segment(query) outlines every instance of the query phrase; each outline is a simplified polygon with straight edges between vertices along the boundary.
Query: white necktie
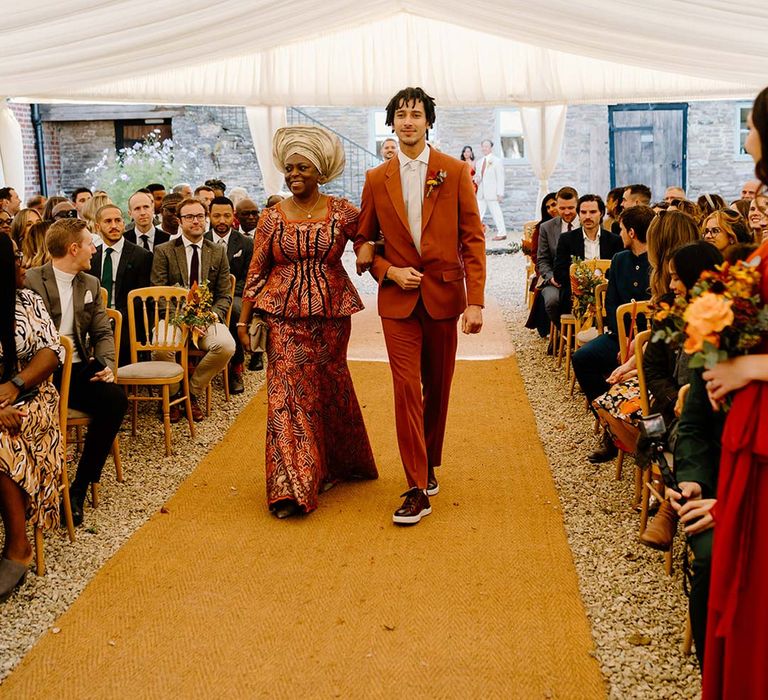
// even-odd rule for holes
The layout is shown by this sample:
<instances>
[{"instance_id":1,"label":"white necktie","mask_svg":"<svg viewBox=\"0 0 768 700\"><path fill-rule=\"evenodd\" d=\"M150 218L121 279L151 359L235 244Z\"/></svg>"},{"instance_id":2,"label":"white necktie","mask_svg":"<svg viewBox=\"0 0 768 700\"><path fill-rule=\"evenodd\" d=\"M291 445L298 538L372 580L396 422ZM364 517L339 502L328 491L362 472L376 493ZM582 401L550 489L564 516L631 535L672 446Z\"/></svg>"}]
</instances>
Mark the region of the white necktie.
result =
<instances>
[{"instance_id":1,"label":"white necktie","mask_svg":"<svg viewBox=\"0 0 768 700\"><path fill-rule=\"evenodd\" d=\"M223 238L219 238L219 241L218 241L220 245L226 245L226 240Z\"/></svg>"},{"instance_id":2,"label":"white necktie","mask_svg":"<svg viewBox=\"0 0 768 700\"><path fill-rule=\"evenodd\" d=\"M421 228L423 188L419 172L419 162L411 159L406 170L406 207L411 234L415 245L420 255Z\"/></svg>"}]
</instances>

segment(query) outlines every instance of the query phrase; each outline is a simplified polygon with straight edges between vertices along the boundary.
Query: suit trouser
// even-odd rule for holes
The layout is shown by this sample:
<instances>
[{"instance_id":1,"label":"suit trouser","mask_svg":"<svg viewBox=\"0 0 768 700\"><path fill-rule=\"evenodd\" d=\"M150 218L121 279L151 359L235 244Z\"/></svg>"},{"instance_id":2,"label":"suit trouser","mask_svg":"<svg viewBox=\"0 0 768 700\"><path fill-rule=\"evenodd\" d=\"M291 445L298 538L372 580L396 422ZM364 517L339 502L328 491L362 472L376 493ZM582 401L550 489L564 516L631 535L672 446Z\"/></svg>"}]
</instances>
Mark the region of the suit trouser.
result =
<instances>
[{"instance_id":1,"label":"suit trouser","mask_svg":"<svg viewBox=\"0 0 768 700\"><path fill-rule=\"evenodd\" d=\"M457 317L444 320L431 319L420 299L411 315L404 319L381 319L393 380L396 428L399 449L409 487L427 488L428 467L441 465L448 405L457 349Z\"/></svg>"},{"instance_id":2,"label":"suit trouser","mask_svg":"<svg viewBox=\"0 0 768 700\"><path fill-rule=\"evenodd\" d=\"M561 309L560 289L550 284L546 284L540 288L540 292L547 315L559 331L560 321Z\"/></svg>"},{"instance_id":3,"label":"suit trouser","mask_svg":"<svg viewBox=\"0 0 768 700\"><path fill-rule=\"evenodd\" d=\"M235 296L232 303L232 310L229 327L229 330L235 342L235 352L231 359L231 365L242 365L244 361L244 351L241 344L238 340L237 323L238 323L242 307L242 301L241 297Z\"/></svg>"},{"instance_id":4,"label":"suit trouser","mask_svg":"<svg viewBox=\"0 0 768 700\"><path fill-rule=\"evenodd\" d=\"M198 342L198 347L205 352L190 379L190 393L195 396L200 396L210 382L227 364L235 352L235 342L228 328L223 323L215 323L208 327L205 334ZM152 353L152 360L174 362L174 352L156 351ZM157 334L162 338L165 332L165 321L159 321ZM172 392L178 391L178 385L173 385ZM181 333L177 327L173 333Z\"/></svg>"},{"instance_id":5,"label":"suit trouser","mask_svg":"<svg viewBox=\"0 0 768 700\"><path fill-rule=\"evenodd\" d=\"M590 405L593 400L607 391L609 387L606 379L619 364L617 358L619 347L617 336L604 333L580 348L573 354L572 359L573 368L576 378Z\"/></svg>"},{"instance_id":6,"label":"suit trouser","mask_svg":"<svg viewBox=\"0 0 768 700\"><path fill-rule=\"evenodd\" d=\"M503 214L499 201L496 199L478 199L479 214L481 221L484 217L487 209L489 209L493 219L498 235L506 235L507 231L505 226Z\"/></svg>"},{"instance_id":7,"label":"suit trouser","mask_svg":"<svg viewBox=\"0 0 768 700\"><path fill-rule=\"evenodd\" d=\"M84 494L90 483L99 482L104 464L117 434L127 409L128 401L124 389L116 384L99 381L91 382L85 371L87 363L82 362L73 364L68 406L87 414L90 419L84 442L83 449L72 488Z\"/></svg>"},{"instance_id":8,"label":"suit trouser","mask_svg":"<svg viewBox=\"0 0 768 700\"><path fill-rule=\"evenodd\" d=\"M694 560L692 564L692 575L690 587L689 606L692 633L697 659L702 670L703 668L705 643L708 615L708 600L710 585L711 557L713 530L711 529L689 538L689 545L694 554Z\"/></svg>"}]
</instances>

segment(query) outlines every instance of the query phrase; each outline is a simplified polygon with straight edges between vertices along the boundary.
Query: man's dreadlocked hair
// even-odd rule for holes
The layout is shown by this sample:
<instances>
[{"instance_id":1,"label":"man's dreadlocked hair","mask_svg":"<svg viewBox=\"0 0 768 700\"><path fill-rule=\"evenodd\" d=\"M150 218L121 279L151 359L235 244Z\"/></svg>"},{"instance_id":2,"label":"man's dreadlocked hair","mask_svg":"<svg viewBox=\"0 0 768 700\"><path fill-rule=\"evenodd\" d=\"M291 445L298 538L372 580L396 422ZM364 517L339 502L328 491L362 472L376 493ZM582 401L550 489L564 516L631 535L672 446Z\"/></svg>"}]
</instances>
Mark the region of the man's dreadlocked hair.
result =
<instances>
[{"instance_id":1,"label":"man's dreadlocked hair","mask_svg":"<svg viewBox=\"0 0 768 700\"><path fill-rule=\"evenodd\" d=\"M388 126L393 126L395 112L403 105L409 105L417 101L421 101L424 107L425 115L427 121L430 127L434 126L435 120L435 100L430 96L420 87L408 87L399 91L389 102L386 108L386 119L385 124Z\"/></svg>"}]
</instances>

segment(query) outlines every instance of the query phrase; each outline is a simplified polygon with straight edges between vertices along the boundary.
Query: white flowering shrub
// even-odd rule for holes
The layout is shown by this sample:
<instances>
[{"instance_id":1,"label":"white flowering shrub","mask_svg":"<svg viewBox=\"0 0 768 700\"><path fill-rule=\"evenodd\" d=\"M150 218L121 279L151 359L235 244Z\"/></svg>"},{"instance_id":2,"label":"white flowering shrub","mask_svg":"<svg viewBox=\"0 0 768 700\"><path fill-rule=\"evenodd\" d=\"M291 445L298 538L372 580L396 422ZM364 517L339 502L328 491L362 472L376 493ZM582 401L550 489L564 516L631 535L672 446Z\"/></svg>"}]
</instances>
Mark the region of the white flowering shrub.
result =
<instances>
[{"instance_id":1,"label":"white flowering shrub","mask_svg":"<svg viewBox=\"0 0 768 700\"><path fill-rule=\"evenodd\" d=\"M94 166L86 170L86 176L89 180L93 189L106 191L114 203L118 205L123 211L127 211L128 198L139 189L155 182L164 184L169 191L172 186L180 182L197 182L200 171L196 153L168 139L161 141L159 137L159 131L155 130L140 143L115 151L105 149L99 162Z\"/></svg>"}]
</instances>

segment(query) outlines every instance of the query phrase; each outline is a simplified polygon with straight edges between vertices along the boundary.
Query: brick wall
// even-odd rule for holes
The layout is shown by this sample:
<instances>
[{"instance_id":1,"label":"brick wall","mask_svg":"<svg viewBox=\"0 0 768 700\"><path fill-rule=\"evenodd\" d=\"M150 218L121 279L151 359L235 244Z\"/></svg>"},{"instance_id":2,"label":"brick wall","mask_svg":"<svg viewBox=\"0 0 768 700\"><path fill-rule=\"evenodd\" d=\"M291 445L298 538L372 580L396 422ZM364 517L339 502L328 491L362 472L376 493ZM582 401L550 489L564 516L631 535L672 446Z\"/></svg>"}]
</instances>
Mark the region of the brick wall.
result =
<instances>
[{"instance_id":1,"label":"brick wall","mask_svg":"<svg viewBox=\"0 0 768 700\"><path fill-rule=\"evenodd\" d=\"M31 105L10 103L10 107L14 113L21 127L24 147L25 187L24 201L34 194L38 194L41 190L34 129L31 116ZM45 149L46 172L49 194L55 194L60 187L60 177L61 163L55 124L44 124L43 129Z\"/></svg>"}]
</instances>

